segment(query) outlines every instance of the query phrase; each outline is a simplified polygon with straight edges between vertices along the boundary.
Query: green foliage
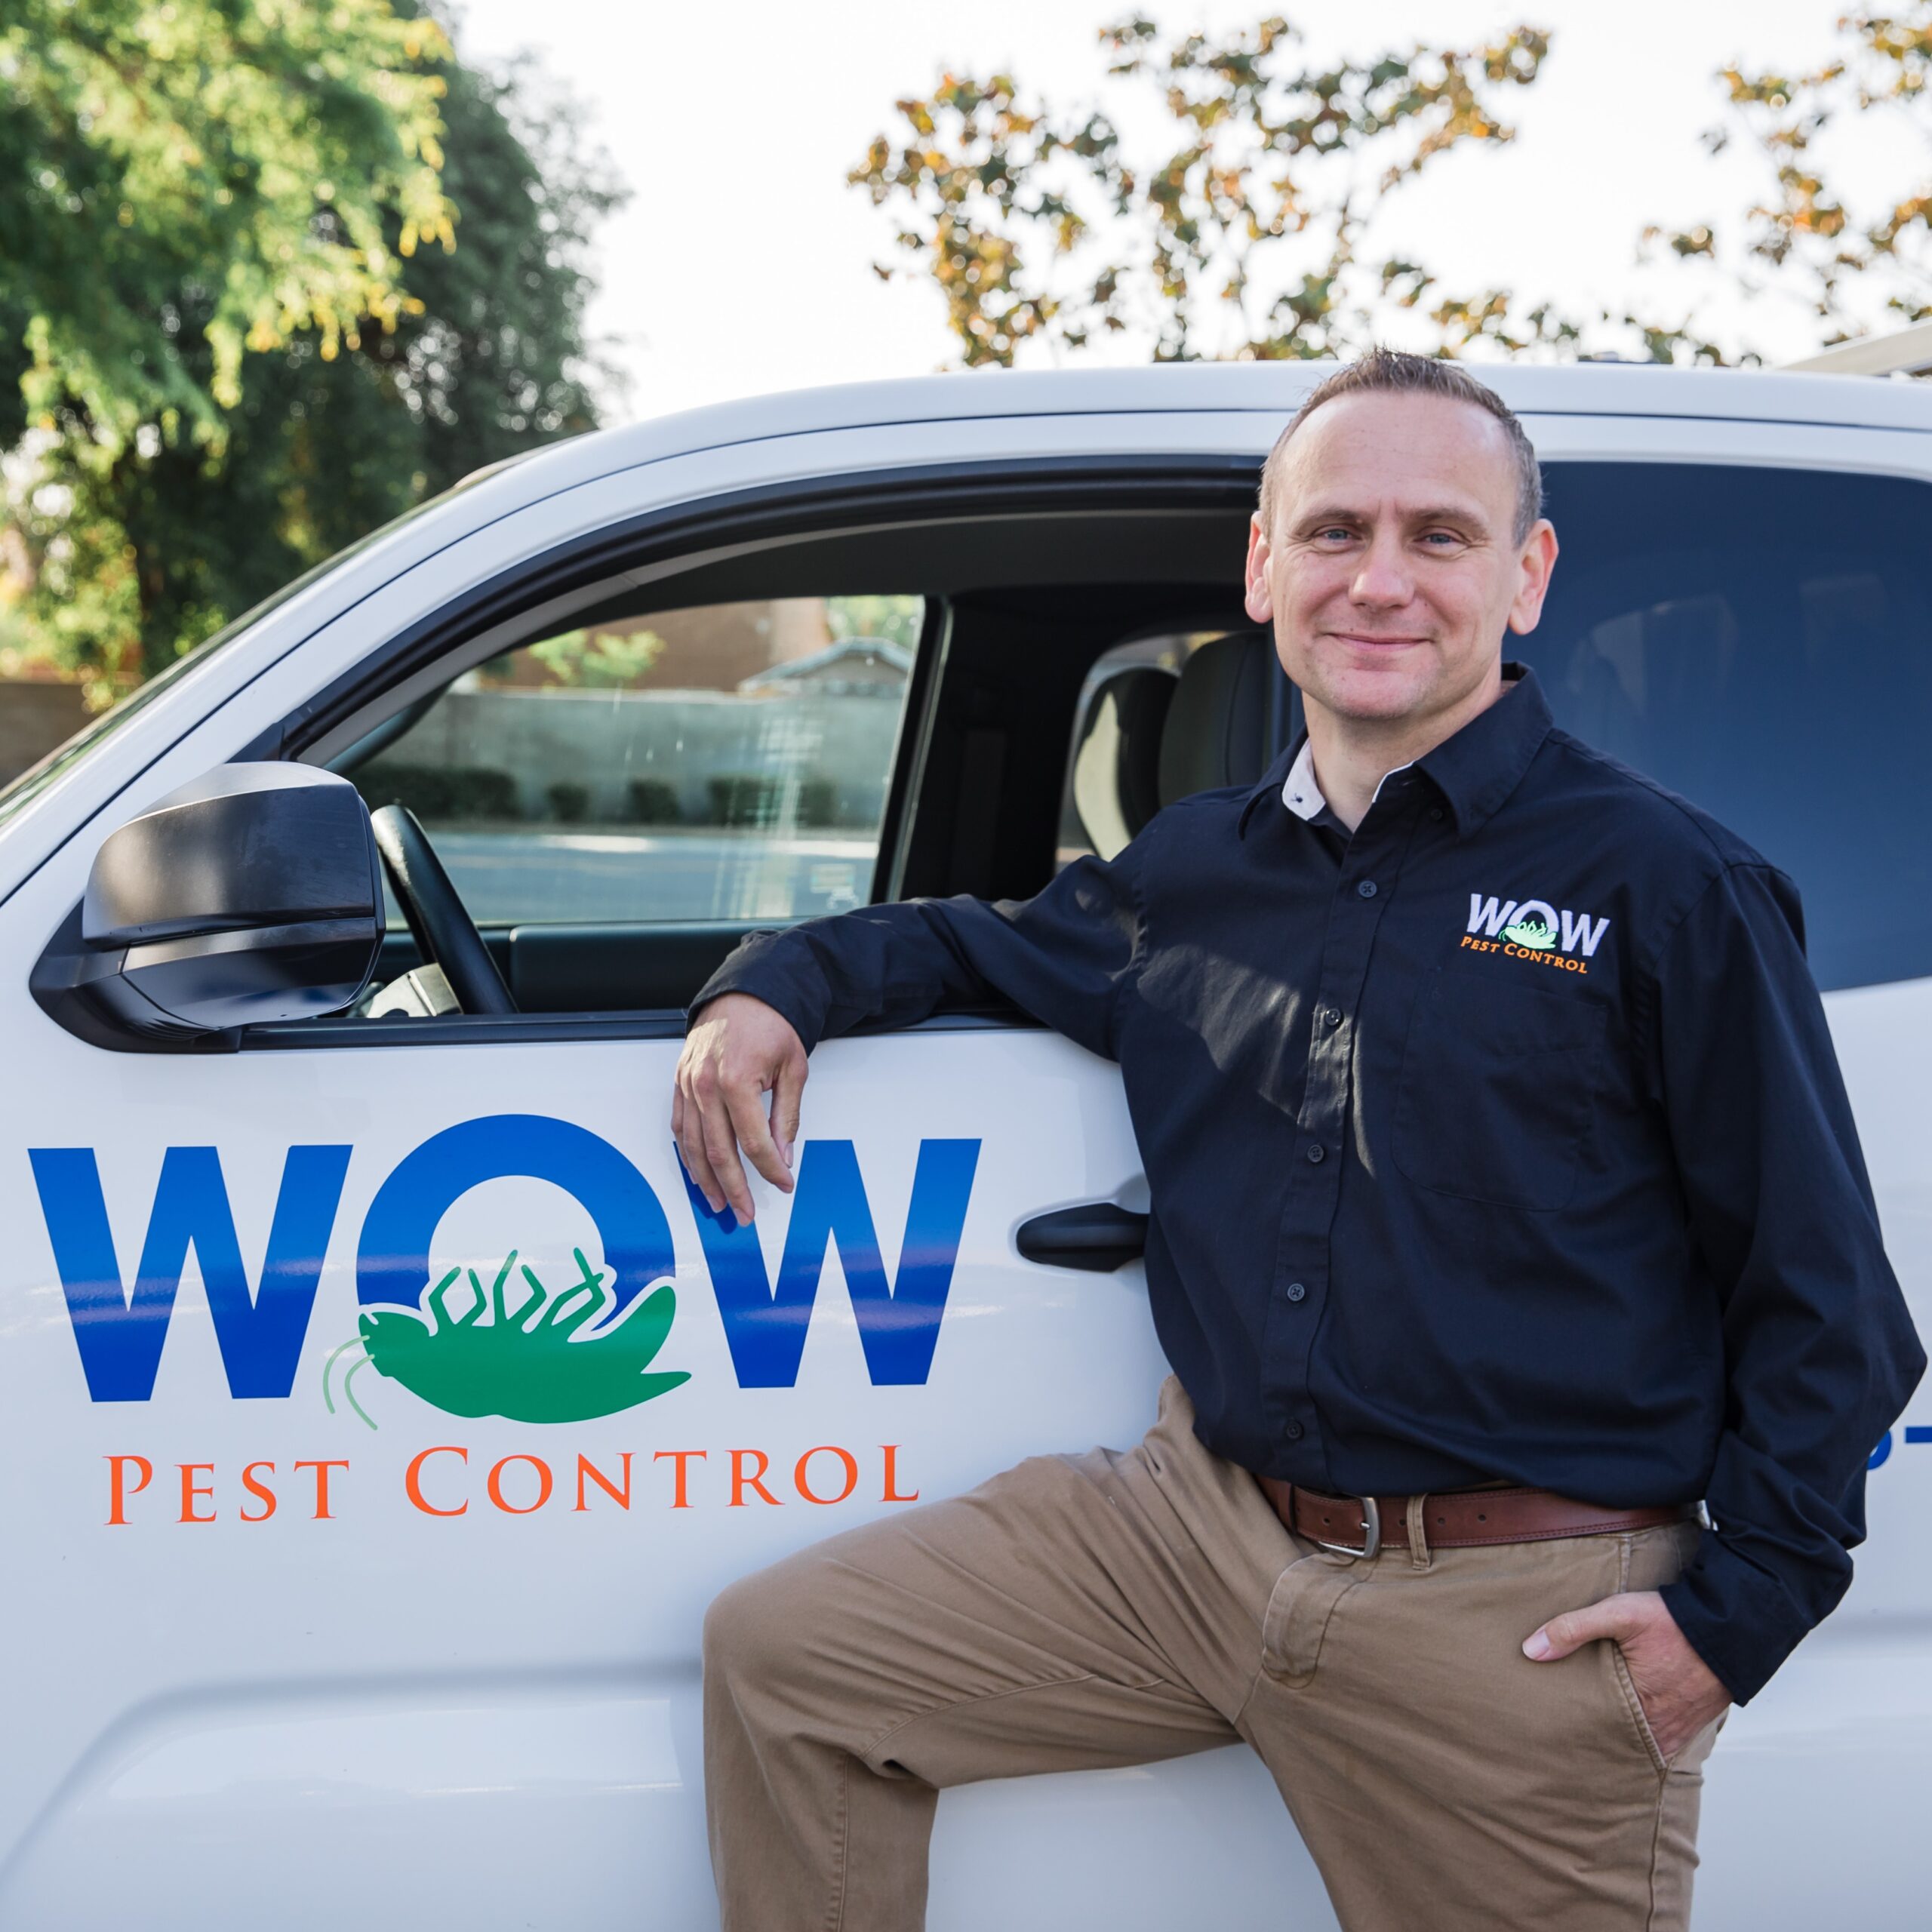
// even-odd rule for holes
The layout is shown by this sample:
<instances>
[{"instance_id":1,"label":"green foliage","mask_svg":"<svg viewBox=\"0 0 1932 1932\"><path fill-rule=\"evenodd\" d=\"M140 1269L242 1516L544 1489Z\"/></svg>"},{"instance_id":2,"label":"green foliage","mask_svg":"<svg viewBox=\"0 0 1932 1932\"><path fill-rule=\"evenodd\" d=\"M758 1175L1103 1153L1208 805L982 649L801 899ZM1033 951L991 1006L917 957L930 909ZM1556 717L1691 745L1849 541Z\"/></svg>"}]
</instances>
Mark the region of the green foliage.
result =
<instances>
[{"instance_id":1,"label":"green foliage","mask_svg":"<svg viewBox=\"0 0 1932 1932\"><path fill-rule=\"evenodd\" d=\"M711 823L729 827L768 828L777 822L781 800L782 780L768 773L749 772L714 775L706 780Z\"/></svg>"},{"instance_id":2,"label":"green foliage","mask_svg":"<svg viewBox=\"0 0 1932 1932\"><path fill-rule=\"evenodd\" d=\"M352 777L371 811L389 804L398 804L427 821L503 820L521 817L516 781L509 772L485 767L422 765L379 760L362 765Z\"/></svg>"},{"instance_id":3,"label":"green foliage","mask_svg":"<svg viewBox=\"0 0 1932 1932\"><path fill-rule=\"evenodd\" d=\"M630 821L641 825L676 824L682 818L676 786L666 780L653 777L630 780L627 789Z\"/></svg>"},{"instance_id":4,"label":"green foliage","mask_svg":"<svg viewBox=\"0 0 1932 1932\"><path fill-rule=\"evenodd\" d=\"M830 777L809 774L793 782L766 771L716 774L706 780L712 823L727 827L774 830L785 824L789 792L791 824L801 827L823 827L834 823L836 814L836 785Z\"/></svg>"},{"instance_id":5,"label":"green foliage","mask_svg":"<svg viewBox=\"0 0 1932 1932\"><path fill-rule=\"evenodd\" d=\"M635 684L649 670L663 651L663 639L649 631L621 634L579 629L535 642L528 647L530 655L541 664L552 680L560 685L595 688L623 688Z\"/></svg>"},{"instance_id":6,"label":"green foliage","mask_svg":"<svg viewBox=\"0 0 1932 1932\"><path fill-rule=\"evenodd\" d=\"M836 820L836 785L829 777L810 774L799 780L796 804L797 821L801 826L822 827L832 826Z\"/></svg>"},{"instance_id":7,"label":"green foliage","mask_svg":"<svg viewBox=\"0 0 1932 1932\"><path fill-rule=\"evenodd\" d=\"M409 307L402 263L425 239L451 245L455 214L438 179L448 41L438 23L379 0L335 0L325 9L290 0L13 0L0 32L0 75L9 109L0 120L0 257L8 265L4 297L8 403L51 429L63 413L85 417L97 461L111 461L145 424L220 444L223 412L239 402L243 356L311 333L327 355L356 344L365 325L392 328Z\"/></svg>"},{"instance_id":8,"label":"green foliage","mask_svg":"<svg viewBox=\"0 0 1932 1932\"><path fill-rule=\"evenodd\" d=\"M824 600L827 627L835 642L856 638L876 638L888 641L910 651L916 650L924 608L923 599L915 595L832 596Z\"/></svg>"},{"instance_id":9,"label":"green foliage","mask_svg":"<svg viewBox=\"0 0 1932 1932\"><path fill-rule=\"evenodd\" d=\"M36 30L0 32L0 75L26 109L0 120L0 246L11 270L0 286L0 442L32 423L11 467L7 512L24 557L7 571L28 654L83 678L95 703L120 694L311 565L476 469L595 421L584 374L585 238L616 198L599 162L583 155L568 106L547 99L528 69L492 78L454 63L441 29L405 0L341 0L317 9L284 0L112 0L85 8L26 0ZM272 303L260 297L257 257L278 264ZM105 89L121 105L104 120L85 106ZM356 253L364 279L344 278L341 251Z\"/></svg>"},{"instance_id":10,"label":"green foliage","mask_svg":"<svg viewBox=\"0 0 1932 1932\"><path fill-rule=\"evenodd\" d=\"M561 823L581 823L589 819L591 796L589 787L574 781L560 781L547 787L546 795L552 819Z\"/></svg>"}]
</instances>

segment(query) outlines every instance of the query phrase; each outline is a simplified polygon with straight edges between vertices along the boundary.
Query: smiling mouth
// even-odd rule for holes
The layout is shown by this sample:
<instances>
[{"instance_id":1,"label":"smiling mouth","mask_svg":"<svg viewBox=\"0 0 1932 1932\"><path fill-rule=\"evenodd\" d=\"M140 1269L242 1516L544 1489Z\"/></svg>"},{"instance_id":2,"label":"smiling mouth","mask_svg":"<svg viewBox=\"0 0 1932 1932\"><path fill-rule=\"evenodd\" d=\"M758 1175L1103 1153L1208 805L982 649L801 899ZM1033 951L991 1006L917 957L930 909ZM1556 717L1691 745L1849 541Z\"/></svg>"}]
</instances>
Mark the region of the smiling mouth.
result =
<instances>
[{"instance_id":1,"label":"smiling mouth","mask_svg":"<svg viewBox=\"0 0 1932 1932\"><path fill-rule=\"evenodd\" d=\"M1386 636L1349 632L1332 632L1326 634L1334 640L1349 646L1370 650L1383 650L1426 645L1429 640L1423 637L1405 635Z\"/></svg>"}]
</instances>

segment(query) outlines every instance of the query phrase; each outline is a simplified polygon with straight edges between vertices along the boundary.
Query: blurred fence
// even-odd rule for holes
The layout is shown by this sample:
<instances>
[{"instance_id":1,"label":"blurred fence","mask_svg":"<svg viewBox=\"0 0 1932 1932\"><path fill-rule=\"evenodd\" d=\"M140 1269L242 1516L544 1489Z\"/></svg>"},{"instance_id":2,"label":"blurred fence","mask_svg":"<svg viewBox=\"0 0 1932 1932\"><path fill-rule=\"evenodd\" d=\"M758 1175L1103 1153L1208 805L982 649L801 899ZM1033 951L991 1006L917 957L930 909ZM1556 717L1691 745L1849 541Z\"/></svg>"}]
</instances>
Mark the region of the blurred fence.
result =
<instances>
[{"instance_id":1,"label":"blurred fence","mask_svg":"<svg viewBox=\"0 0 1932 1932\"><path fill-rule=\"evenodd\" d=\"M78 686L52 683L0 681L0 784L8 781L78 730L86 719Z\"/></svg>"}]
</instances>

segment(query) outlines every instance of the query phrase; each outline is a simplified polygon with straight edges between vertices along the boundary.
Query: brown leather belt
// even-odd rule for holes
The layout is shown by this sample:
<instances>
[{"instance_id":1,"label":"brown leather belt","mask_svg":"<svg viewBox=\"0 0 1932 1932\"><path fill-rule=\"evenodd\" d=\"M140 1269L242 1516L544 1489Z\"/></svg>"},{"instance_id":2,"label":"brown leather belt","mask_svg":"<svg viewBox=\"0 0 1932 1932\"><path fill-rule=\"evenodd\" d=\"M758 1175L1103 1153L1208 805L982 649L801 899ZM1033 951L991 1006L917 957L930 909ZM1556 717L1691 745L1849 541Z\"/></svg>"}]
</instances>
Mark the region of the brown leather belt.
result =
<instances>
[{"instance_id":1,"label":"brown leather belt","mask_svg":"<svg viewBox=\"0 0 1932 1932\"><path fill-rule=\"evenodd\" d=\"M1531 1487L1498 1487L1431 1494L1423 1498L1424 1539L1431 1549L1494 1545L1639 1531L1696 1518L1695 1506L1648 1507L1620 1511L1571 1500L1546 1490ZM1410 1497L1334 1497L1258 1475L1255 1478L1284 1524L1296 1535L1332 1552L1372 1557L1383 1547L1407 1549Z\"/></svg>"}]
</instances>

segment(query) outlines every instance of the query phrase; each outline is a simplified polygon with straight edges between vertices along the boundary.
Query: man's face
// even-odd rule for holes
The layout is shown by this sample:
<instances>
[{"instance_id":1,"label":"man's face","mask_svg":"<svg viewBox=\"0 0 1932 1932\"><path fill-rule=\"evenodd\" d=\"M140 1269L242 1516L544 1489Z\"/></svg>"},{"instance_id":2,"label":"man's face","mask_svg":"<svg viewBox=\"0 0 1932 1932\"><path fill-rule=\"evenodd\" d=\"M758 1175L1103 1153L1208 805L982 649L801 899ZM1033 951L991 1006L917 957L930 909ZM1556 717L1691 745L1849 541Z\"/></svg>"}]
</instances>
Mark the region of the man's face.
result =
<instances>
[{"instance_id":1,"label":"man's face","mask_svg":"<svg viewBox=\"0 0 1932 1932\"><path fill-rule=\"evenodd\" d=\"M1272 623L1280 660L1308 702L1352 721L1421 724L1460 709L1500 678L1500 639L1506 629L1526 633L1536 625L1557 548L1552 529L1541 521L1521 543L1514 538L1517 469L1503 426L1476 405L1426 395L1368 392L1341 396L1318 408L1287 445L1274 503L1274 530L1251 526L1246 609L1256 622Z\"/></svg>"}]
</instances>

